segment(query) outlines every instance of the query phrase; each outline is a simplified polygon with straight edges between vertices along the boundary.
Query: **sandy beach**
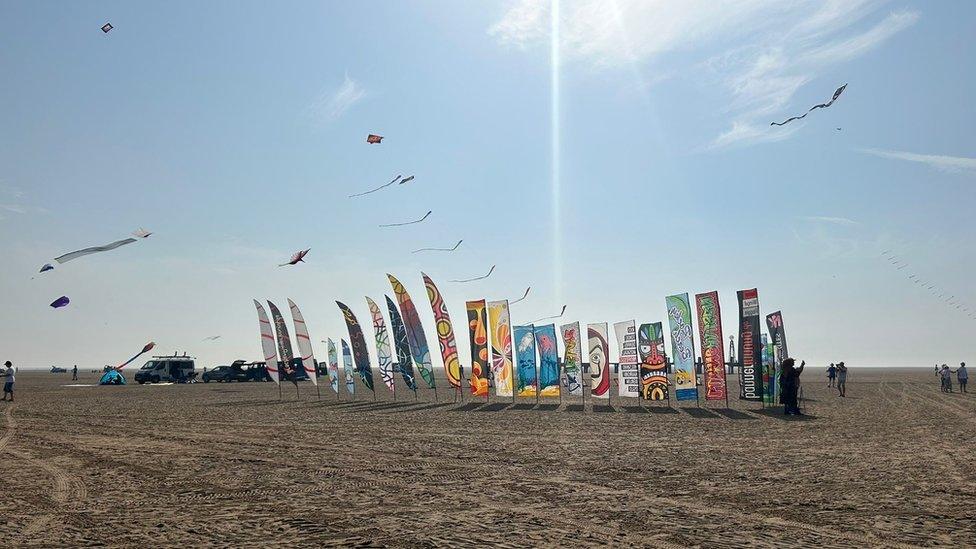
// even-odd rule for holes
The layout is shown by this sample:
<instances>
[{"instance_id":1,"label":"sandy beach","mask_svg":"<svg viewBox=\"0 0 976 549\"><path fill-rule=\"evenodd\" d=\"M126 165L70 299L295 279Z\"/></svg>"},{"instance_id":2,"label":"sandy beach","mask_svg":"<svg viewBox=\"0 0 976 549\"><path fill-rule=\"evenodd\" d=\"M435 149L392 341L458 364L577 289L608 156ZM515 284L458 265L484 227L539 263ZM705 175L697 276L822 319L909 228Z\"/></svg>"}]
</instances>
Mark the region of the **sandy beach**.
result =
<instances>
[{"instance_id":1,"label":"sandy beach","mask_svg":"<svg viewBox=\"0 0 976 549\"><path fill-rule=\"evenodd\" d=\"M419 402L402 390L396 403L385 389L338 400L326 386L319 401L311 384L302 384L300 400L287 384L280 401L273 383L101 387L68 387L97 382L95 373L71 383L69 374L21 372L16 403L0 403L0 513L0 535L7 546L346 545L369 546L660 546L664 547L821 546L966 546L976 539L976 395L942 395L933 372L925 369L853 369L846 399L826 389L820 369L804 373L805 418L788 420L753 403L731 401L732 409L656 406L650 410L615 399L612 409L580 410L578 400L537 406L532 402L455 403L448 391L421 393Z\"/></svg>"}]
</instances>

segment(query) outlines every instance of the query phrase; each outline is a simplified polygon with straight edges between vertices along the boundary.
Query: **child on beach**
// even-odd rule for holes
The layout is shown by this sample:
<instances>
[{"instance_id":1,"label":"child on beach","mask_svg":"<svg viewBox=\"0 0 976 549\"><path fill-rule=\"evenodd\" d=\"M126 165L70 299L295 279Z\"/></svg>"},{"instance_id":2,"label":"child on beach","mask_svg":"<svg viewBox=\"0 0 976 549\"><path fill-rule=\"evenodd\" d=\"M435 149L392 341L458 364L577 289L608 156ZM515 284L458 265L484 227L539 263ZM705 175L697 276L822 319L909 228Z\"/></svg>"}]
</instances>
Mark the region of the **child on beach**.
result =
<instances>
[{"instance_id":1,"label":"child on beach","mask_svg":"<svg viewBox=\"0 0 976 549\"><path fill-rule=\"evenodd\" d=\"M832 362L827 370L828 384L828 388L834 387L834 383L836 375L837 370L834 364Z\"/></svg>"}]
</instances>

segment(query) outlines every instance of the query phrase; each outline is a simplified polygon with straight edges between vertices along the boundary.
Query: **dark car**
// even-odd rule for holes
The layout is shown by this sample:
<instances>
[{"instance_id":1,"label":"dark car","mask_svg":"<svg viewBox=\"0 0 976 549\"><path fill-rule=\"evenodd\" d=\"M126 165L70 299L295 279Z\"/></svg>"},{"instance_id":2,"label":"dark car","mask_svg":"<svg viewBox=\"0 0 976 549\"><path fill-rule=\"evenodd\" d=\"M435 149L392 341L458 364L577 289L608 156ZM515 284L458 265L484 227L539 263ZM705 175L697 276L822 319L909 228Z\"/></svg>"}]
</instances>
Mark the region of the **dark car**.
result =
<instances>
[{"instance_id":1,"label":"dark car","mask_svg":"<svg viewBox=\"0 0 976 549\"><path fill-rule=\"evenodd\" d=\"M242 370L242 369L231 366L218 366L204 373L202 378L205 383L209 383L211 381L226 382L235 381L248 381L247 373Z\"/></svg>"}]
</instances>

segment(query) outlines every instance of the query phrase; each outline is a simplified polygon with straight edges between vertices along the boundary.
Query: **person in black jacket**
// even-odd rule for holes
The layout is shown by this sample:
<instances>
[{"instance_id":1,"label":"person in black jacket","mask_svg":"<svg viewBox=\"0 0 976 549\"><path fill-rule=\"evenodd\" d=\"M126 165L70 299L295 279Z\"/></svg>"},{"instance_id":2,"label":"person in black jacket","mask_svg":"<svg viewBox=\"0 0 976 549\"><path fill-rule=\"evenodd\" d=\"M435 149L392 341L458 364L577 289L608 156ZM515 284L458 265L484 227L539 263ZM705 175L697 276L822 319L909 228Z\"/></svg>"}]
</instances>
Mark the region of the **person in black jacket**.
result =
<instances>
[{"instance_id":1,"label":"person in black jacket","mask_svg":"<svg viewBox=\"0 0 976 549\"><path fill-rule=\"evenodd\" d=\"M802 415L798 407L798 402L799 378L805 365L805 361L797 368L794 367L795 362L793 358L788 358L782 362L780 378L781 398L781 403L784 404L784 413L787 415Z\"/></svg>"}]
</instances>

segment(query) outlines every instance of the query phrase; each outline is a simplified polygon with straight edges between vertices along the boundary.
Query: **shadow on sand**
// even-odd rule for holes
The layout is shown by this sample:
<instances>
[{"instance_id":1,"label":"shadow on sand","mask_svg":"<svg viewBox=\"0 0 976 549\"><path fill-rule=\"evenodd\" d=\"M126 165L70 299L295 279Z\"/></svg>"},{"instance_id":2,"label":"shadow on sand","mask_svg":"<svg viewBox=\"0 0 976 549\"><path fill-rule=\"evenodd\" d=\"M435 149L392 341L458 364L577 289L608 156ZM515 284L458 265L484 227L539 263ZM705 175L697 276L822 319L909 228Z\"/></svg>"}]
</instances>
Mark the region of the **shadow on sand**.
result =
<instances>
[{"instance_id":1,"label":"shadow on sand","mask_svg":"<svg viewBox=\"0 0 976 549\"><path fill-rule=\"evenodd\" d=\"M749 420L752 421L758 419L740 411L728 408L723 409L715 409L714 412L729 419L734 420Z\"/></svg>"},{"instance_id":2,"label":"shadow on sand","mask_svg":"<svg viewBox=\"0 0 976 549\"><path fill-rule=\"evenodd\" d=\"M795 422L815 421L818 417L804 414L799 416L793 415L784 415L782 408L767 408L760 410L750 410L749 412L758 416L762 416L783 421Z\"/></svg>"},{"instance_id":3,"label":"shadow on sand","mask_svg":"<svg viewBox=\"0 0 976 549\"><path fill-rule=\"evenodd\" d=\"M719 416L714 412L704 408L681 408L681 412L682 411L691 416L699 419L710 418L718 418Z\"/></svg>"}]
</instances>

